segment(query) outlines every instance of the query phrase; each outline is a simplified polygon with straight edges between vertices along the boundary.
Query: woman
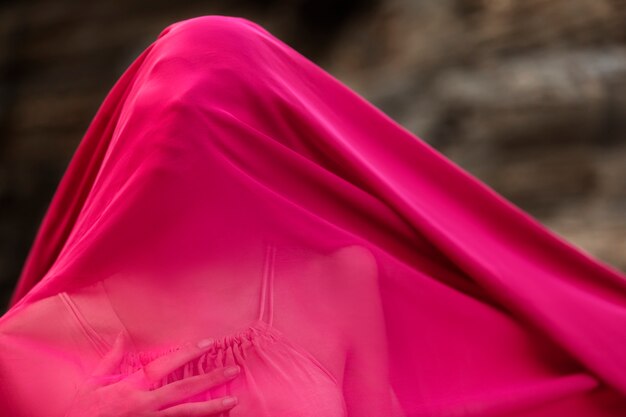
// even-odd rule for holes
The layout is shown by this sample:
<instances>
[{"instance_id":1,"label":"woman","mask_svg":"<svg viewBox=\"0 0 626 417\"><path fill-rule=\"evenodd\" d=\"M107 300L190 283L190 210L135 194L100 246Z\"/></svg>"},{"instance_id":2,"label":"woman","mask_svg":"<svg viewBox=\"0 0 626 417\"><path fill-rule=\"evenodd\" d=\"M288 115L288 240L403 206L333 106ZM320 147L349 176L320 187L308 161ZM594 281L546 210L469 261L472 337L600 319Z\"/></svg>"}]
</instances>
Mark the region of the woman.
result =
<instances>
[{"instance_id":1,"label":"woman","mask_svg":"<svg viewBox=\"0 0 626 417\"><path fill-rule=\"evenodd\" d=\"M168 26L119 79L97 113L70 164L49 207L21 275L8 312L0 320L0 368L3 416L213 416L392 416L623 416L626 409L626 276L565 241L446 158L259 25L243 18L213 15L184 20ZM236 402L226 405L221 402L232 395ZM234 378L223 374L234 366Z\"/></svg>"}]
</instances>

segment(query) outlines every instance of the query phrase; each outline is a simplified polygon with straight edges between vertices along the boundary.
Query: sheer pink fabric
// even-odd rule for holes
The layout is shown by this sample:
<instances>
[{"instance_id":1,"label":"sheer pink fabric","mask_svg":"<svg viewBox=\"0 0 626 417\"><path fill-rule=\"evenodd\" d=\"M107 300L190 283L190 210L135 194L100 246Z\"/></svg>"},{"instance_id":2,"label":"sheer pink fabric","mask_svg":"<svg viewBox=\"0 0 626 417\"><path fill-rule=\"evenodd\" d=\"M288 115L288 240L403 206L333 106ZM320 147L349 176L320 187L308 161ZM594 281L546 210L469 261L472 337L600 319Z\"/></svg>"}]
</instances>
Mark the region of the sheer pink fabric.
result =
<instances>
[{"instance_id":1,"label":"sheer pink fabric","mask_svg":"<svg viewBox=\"0 0 626 417\"><path fill-rule=\"evenodd\" d=\"M239 396L240 404L229 412L231 417L382 416L445 416L590 417L626 415L626 276L573 246L449 160L262 27L244 18L212 15L180 21L168 26L134 61L108 94L74 155L45 216L6 314L0 318L0 415L63 417L74 393L123 329L133 341L118 371L124 375L186 342L210 336L218 340L213 350L159 382L165 384L230 363L241 364L244 375L231 383L188 400L193 402L230 392Z\"/></svg>"}]
</instances>

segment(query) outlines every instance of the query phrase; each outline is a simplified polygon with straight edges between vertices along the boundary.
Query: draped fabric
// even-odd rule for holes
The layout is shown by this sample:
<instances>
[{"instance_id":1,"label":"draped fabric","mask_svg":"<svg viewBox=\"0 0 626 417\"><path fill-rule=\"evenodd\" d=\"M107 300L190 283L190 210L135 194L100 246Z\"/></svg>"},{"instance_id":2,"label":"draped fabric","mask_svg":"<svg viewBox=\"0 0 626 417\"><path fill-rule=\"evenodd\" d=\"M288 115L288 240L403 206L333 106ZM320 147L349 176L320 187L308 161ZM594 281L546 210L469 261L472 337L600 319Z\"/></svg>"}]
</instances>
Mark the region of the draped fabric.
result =
<instances>
[{"instance_id":1,"label":"draped fabric","mask_svg":"<svg viewBox=\"0 0 626 417\"><path fill-rule=\"evenodd\" d=\"M440 416L593 417L626 415L626 276L570 243L447 158L260 25L242 17L209 15L175 22L164 29L119 78L102 103L71 160L41 224L6 313L0 319L0 414L16 416L64 416L75 393L122 331L132 339L118 372L125 375L189 341L212 336L222 344L209 355L160 381L159 386L229 363L241 364L244 374L227 387L197 396L194 402L229 391L241 399L228 416L282 417L329 416Z\"/></svg>"}]
</instances>

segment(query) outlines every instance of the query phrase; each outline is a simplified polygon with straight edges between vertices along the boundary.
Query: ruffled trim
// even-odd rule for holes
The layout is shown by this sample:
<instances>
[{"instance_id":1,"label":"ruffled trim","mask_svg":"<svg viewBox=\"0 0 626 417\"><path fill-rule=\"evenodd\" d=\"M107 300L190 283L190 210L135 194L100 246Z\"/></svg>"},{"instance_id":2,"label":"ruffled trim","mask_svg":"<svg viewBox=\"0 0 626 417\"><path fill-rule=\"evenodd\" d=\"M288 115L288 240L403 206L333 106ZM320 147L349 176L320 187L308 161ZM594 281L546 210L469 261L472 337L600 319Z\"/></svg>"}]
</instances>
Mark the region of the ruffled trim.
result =
<instances>
[{"instance_id":1,"label":"ruffled trim","mask_svg":"<svg viewBox=\"0 0 626 417\"><path fill-rule=\"evenodd\" d=\"M205 374L216 368L222 367L230 364L244 361L251 346L257 346L260 338L271 341L277 340L277 335L271 332L271 327L261 321L240 331L230 335L214 338L215 342L203 353L169 374L151 387L154 389L189 376ZM179 345L159 350L131 351L125 353L120 363L119 372L123 375L132 374L157 358L167 354L181 349L183 345Z\"/></svg>"}]
</instances>

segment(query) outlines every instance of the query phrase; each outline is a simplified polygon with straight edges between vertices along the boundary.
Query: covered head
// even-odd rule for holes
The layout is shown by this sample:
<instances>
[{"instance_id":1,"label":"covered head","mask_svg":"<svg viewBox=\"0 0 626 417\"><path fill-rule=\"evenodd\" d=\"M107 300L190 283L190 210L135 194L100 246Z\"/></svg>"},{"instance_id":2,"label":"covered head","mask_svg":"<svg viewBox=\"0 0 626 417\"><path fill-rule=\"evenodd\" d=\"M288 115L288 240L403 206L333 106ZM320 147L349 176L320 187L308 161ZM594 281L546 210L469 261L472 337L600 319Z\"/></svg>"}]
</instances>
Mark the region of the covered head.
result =
<instances>
[{"instance_id":1,"label":"covered head","mask_svg":"<svg viewBox=\"0 0 626 417\"><path fill-rule=\"evenodd\" d=\"M162 380L162 384L233 362L243 367L245 375L227 389L242 398L237 416L505 416L615 416L626 403L626 276L561 238L256 23L240 17L210 15L179 21L165 28L120 77L97 112L64 175L40 227L6 314L0 320L0 381L0 404L17 416L36 416L42 404L32 399L46 397L47 415L62 416L75 387L92 369L122 329L133 342L119 370L127 373L186 341L212 336L219 342L212 354ZM286 406L281 394L293 402Z\"/></svg>"}]
</instances>

